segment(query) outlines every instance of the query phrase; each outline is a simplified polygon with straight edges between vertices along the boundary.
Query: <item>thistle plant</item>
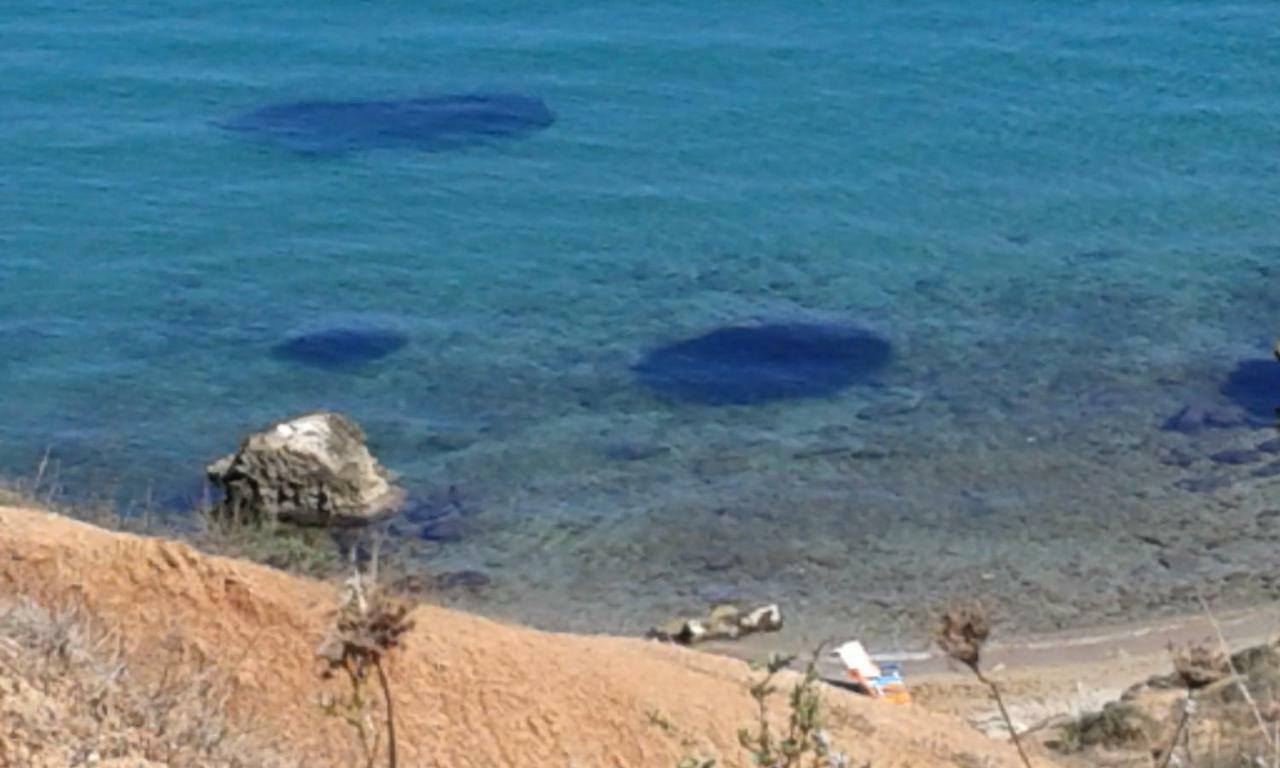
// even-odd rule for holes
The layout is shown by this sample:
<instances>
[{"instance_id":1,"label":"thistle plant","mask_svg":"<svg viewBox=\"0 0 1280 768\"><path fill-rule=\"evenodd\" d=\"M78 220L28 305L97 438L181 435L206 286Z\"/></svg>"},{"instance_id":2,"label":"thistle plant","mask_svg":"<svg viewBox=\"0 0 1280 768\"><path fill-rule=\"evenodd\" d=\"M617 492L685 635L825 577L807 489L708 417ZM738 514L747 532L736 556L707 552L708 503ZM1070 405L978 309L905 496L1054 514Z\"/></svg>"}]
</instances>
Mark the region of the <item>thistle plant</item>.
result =
<instances>
[{"instance_id":1,"label":"thistle plant","mask_svg":"<svg viewBox=\"0 0 1280 768\"><path fill-rule=\"evenodd\" d=\"M954 660L966 665L979 681L990 690L1022 761L1027 768L1031 768L1031 763L1023 748L998 686L994 681L986 677L981 668L981 652L992 631L989 613L980 602L955 605L943 614L933 639L941 650Z\"/></svg>"}]
</instances>

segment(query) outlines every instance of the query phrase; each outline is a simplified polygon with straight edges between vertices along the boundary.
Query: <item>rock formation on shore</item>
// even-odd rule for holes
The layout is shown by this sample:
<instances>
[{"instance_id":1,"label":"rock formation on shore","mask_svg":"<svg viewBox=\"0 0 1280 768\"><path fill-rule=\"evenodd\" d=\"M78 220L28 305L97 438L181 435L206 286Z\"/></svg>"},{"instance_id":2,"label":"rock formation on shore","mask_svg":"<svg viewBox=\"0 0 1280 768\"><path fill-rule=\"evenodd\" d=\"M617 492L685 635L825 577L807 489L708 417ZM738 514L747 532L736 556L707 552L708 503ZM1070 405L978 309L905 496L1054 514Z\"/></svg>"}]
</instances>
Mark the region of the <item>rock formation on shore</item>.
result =
<instances>
[{"instance_id":1,"label":"rock formation on shore","mask_svg":"<svg viewBox=\"0 0 1280 768\"><path fill-rule=\"evenodd\" d=\"M242 520L273 520L301 525L342 527L363 525L392 516L404 502L405 492L394 484L392 475L369 453L363 431L353 420L334 412L314 412L278 422L246 438L237 451L210 464L206 470L209 479L224 495L216 510L220 518Z\"/></svg>"}]
</instances>

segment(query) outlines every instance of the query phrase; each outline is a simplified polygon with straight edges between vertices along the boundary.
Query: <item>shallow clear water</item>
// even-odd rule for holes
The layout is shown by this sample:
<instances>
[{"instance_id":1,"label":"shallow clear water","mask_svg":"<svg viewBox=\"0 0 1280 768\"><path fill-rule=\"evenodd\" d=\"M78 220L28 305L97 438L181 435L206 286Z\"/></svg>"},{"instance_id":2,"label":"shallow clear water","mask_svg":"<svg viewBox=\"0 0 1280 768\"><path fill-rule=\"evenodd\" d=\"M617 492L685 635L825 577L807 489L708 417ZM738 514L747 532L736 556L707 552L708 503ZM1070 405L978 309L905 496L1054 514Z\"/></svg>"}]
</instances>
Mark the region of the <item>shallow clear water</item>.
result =
<instances>
[{"instance_id":1,"label":"shallow clear water","mask_svg":"<svg viewBox=\"0 0 1280 768\"><path fill-rule=\"evenodd\" d=\"M1218 391L1238 361L1269 355L1280 254L1280 12L1275 2L945 3L835 5L674 3L392 3L148 4L147 12L95 3L11 1L0 12L0 470L28 474L49 449L68 492L180 501L199 488L202 463L232 448L246 430L306 408L337 407L363 423L378 454L423 499L453 485L463 513L461 541L423 545L427 567L486 571L493 587L454 598L473 607L550 626L630 630L725 596L780 600L811 626L861 621L874 634L942 593L993 589L1027 613L1027 627L1097 620L1153 610L1157 601L1128 595L1233 579L1219 571L1239 559L1269 568L1250 548L1271 534L1259 512L1269 479L1255 467L1207 458L1262 438L1246 426L1187 435L1158 428L1187 402L1229 405ZM762 322L858 324L894 344L892 364L833 397L718 407L658 399L631 372L647 350L721 327ZM517 92L544 99L557 122L531 135L435 152L390 148L328 156L304 156L220 130L219 122L265 105L308 99L393 99L477 91ZM292 334L352 324L394 329L410 339L406 348L351 371L320 371L270 353ZM1174 542L1156 552L1135 535L1159 528Z\"/></svg>"}]
</instances>

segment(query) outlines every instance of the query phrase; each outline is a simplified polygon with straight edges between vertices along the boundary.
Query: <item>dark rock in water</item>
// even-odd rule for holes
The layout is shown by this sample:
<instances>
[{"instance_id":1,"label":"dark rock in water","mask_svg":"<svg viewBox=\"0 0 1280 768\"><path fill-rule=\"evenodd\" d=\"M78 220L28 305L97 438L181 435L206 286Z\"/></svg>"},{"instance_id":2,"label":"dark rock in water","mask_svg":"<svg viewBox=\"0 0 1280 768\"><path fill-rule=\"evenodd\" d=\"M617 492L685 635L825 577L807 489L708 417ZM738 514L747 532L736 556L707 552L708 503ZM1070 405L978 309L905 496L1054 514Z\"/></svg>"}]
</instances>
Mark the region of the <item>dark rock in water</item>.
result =
<instances>
[{"instance_id":1,"label":"dark rock in water","mask_svg":"<svg viewBox=\"0 0 1280 768\"><path fill-rule=\"evenodd\" d=\"M1222 394L1247 411L1249 415L1261 422L1274 422L1276 417L1276 409L1280 402L1280 363L1273 359L1265 358L1240 361L1220 389Z\"/></svg>"},{"instance_id":2,"label":"dark rock in water","mask_svg":"<svg viewBox=\"0 0 1280 768\"><path fill-rule=\"evenodd\" d=\"M477 441L478 436L475 432L471 432L464 429L450 429L446 427L427 435L418 444L424 449L433 451L448 452L460 451L469 447Z\"/></svg>"},{"instance_id":3,"label":"dark rock in water","mask_svg":"<svg viewBox=\"0 0 1280 768\"><path fill-rule=\"evenodd\" d=\"M737 553L728 550L718 549L703 554L701 558L703 569L708 572L721 572L729 570L738 565L740 559Z\"/></svg>"},{"instance_id":4,"label":"dark rock in water","mask_svg":"<svg viewBox=\"0 0 1280 768\"><path fill-rule=\"evenodd\" d=\"M1193 434L1207 428L1228 429L1246 426L1250 424L1249 416L1239 408L1209 404L1204 405L1190 404L1181 409L1162 424L1162 430Z\"/></svg>"},{"instance_id":5,"label":"dark rock in water","mask_svg":"<svg viewBox=\"0 0 1280 768\"><path fill-rule=\"evenodd\" d=\"M511 93L472 93L392 100L344 101L301 101L271 105L238 116L220 124L220 128L299 153L313 155L335 155L361 150L391 148L436 151L463 148L497 139L523 137L551 126L556 118L540 98Z\"/></svg>"},{"instance_id":6,"label":"dark rock in water","mask_svg":"<svg viewBox=\"0 0 1280 768\"><path fill-rule=\"evenodd\" d=\"M1163 552L1157 556L1156 560L1162 566L1168 570L1184 574L1190 574L1195 572L1200 562L1200 558L1194 553L1181 550Z\"/></svg>"},{"instance_id":7,"label":"dark rock in water","mask_svg":"<svg viewBox=\"0 0 1280 768\"><path fill-rule=\"evenodd\" d=\"M1175 487L1189 492L1198 493L1209 493L1231 485L1232 481L1228 478L1217 476L1208 476L1204 477L1189 478L1178 481L1174 483Z\"/></svg>"},{"instance_id":8,"label":"dark rock in water","mask_svg":"<svg viewBox=\"0 0 1280 768\"><path fill-rule=\"evenodd\" d=\"M463 491L456 485L451 485L445 488L439 488L427 493L410 497L402 511L402 516L410 522L418 526L417 534L420 539L444 543L453 543L463 539L465 528L465 517L475 510L471 501L464 497Z\"/></svg>"},{"instance_id":9,"label":"dark rock in water","mask_svg":"<svg viewBox=\"0 0 1280 768\"><path fill-rule=\"evenodd\" d=\"M278 359L301 363L326 370L336 370L353 367L380 359L398 351L408 344L406 335L391 330L353 327L349 328L331 328L297 335L272 348L272 356Z\"/></svg>"},{"instance_id":10,"label":"dark rock in water","mask_svg":"<svg viewBox=\"0 0 1280 768\"><path fill-rule=\"evenodd\" d=\"M889 342L868 331L850 326L818 324L778 324L728 327L652 350L633 369L639 382L659 394L673 399L710 405L744 405L793 398L829 396L871 376L889 363L893 351Z\"/></svg>"},{"instance_id":11,"label":"dark rock in water","mask_svg":"<svg viewBox=\"0 0 1280 768\"><path fill-rule=\"evenodd\" d=\"M473 570L461 570L442 573L435 578L434 583L437 589L444 591L460 588L475 590L491 586L492 580L486 573Z\"/></svg>"},{"instance_id":12,"label":"dark rock in water","mask_svg":"<svg viewBox=\"0 0 1280 768\"><path fill-rule=\"evenodd\" d=\"M453 516L436 520L423 525L418 534L421 539L443 543L455 543L462 540L464 531L463 521L459 517Z\"/></svg>"},{"instance_id":13,"label":"dark rock in water","mask_svg":"<svg viewBox=\"0 0 1280 768\"><path fill-rule=\"evenodd\" d=\"M1200 456L1193 451L1181 447L1177 447L1168 451L1161 459L1162 463L1181 468L1185 468L1191 466L1199 460Z\"/></svg>"},{"instance_id":14,"label":"dark rock in water","mask_svg":"<svg viewBox=\"0 0 1280 768\"><path fill-rule=\"evenodd\" d=\"M438 488L428 493L411 495L403 508L402 513L405 518L415 523L430 523L444 518L469 514L474 510L474 501L467 498L461 488L455 484L447 487Z\"/></svg>"},{"instance_id":15,"label":"dark rock in water","mask_svg":"<svg viewBox=\"0 0 1280 768\"><path fill-rule=\"evenodd\" d=\"M401 514L407 520L414 523L423 524L429 523L448 516L454 513L451 507L446 504L437 503L433 497L410 497L403 508Z\"/></svg>"},{"instance_id":16,"label":"dark rock in water","mask_svg":"<svg viewBox=\"0 0 1280 768\"><path fill-rule=\"evenodd\" d=\"M655 443L644 443L623 442L607 445L603 448L602 452L605 457L614 461L638 461L648 459L666 453L671 449L667 446Z\"/></svg>"},{"instance_id":17,"label":"dark rock in water","mask_svg":"<svg viewBox=\"0 0 1280 768\"><path fill-rule=\"evenodd\" d=\"M1189 405L1183 407L1176 413L1165 420L1161 425L1161 430L1188 433L1196 432L1203 428L1203 413L1193 406Z\"/></svg>"},{"instance_id":18,"label":"dark rock in water","mask_svg":"<svg viewBox=\"0 0 1280 768\"><path fill-rule=\"evenodd\" d=\"M1211 408L1204 413L1203 421L1204 425L1211 428L1228 429L1248 426L1256 423L1249 418L1247 414L1237 409L1229 408Z\"/></svg>"},{"instance_id":19,"label":"dark rock in water","mask_svg":"<svg viewBox=\"0 0 1280 768\"><path fill-rule=\"evenodd\" d=\"M1249 449L1228 449L1210 455L1209 458L1213 461L1220 464L1235 465L1242 465L1256 462L1262 459L1263 455L1260 451Z\"/></svg>"},{"instance_id":20,"label":"dark rock in water","mask_svg":"<svg viewBox=\"0 0 1280 768\"><path fill-rule=\"evenodd\" d=\"M1103 248L1080 252L1073 255L1073 260L1087 262L1106 262L1115 260L1121 258L1124 254L1119 249Z\"/></svg>"}]
</instances>

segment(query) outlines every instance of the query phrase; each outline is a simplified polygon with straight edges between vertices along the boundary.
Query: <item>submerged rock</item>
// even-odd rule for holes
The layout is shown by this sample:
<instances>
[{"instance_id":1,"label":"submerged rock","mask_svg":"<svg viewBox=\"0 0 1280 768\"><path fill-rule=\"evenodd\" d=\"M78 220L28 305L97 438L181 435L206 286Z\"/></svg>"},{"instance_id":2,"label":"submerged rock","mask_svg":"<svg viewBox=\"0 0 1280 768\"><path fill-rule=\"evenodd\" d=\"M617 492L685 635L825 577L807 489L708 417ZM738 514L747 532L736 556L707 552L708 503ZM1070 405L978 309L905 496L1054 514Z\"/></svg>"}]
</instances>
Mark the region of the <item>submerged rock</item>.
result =
<instances>
[{"instance_id":1,"label":"submerged rock","mask_svg":"<svg viewBox=\"0 0 1280 768\"><path fill-rule=\"evenodd\" d=\"M328 370L337 370L354 367L386 357L406 347L409 340L404 334L388 329L355 326L351 327L334 327L298 334L272 348L271 355L277 359L299 363Z\"/></svg>"},{"instance_id":2,"label":"submerged rock","mask_svg":"<svg viewBox=\"0 0 1280 768\"><path fill-rule=\"evenodd\" d=\"M1216 463L1228 465L1240 465L1254 463L1262 459L1263 455L1260 451L1252 449L1228 449L1214 453L1209 456L1210 460Z\"/></svg>"},{"instance_id":3,"label":"submerged rock","mask_svg":"<svg viewBox=\"0 0 1280 768\"><path fill-rule=\"evenodd\" d=\"M605 458L615 461L622 462L642 461L670 452L670 447L659 443L643 442L616 442L604 446L601 452Z\"/></svg>"},{"instance_id":4,"label":"submerged rock","mask_svg":"<svg viewBox=\"0 0 1280 768\"><path fill-rule=\"evenodd\" d=\"M1195 464L1201 458L1199 454L1186 448L1178 446L1167 451L1161 458L1162 463L1181 468L1187 468Z\"/></svg>"},{"instance_id":5,"label":"submerged rock","mask_svg":"<svg viewBox=\"0 0 1280 768\"><path fill-rule=\"evenodd\" d=\"M1280 475L1280 462L1273 462L1252 470L1251 476L1259 478L1268 478Z\"/></svg>"},{"instance_id":6,"label":"submerged rock","mask_svg":"<svg viewBox=\"0 0 1280 768\"><path fill-rule=\"evenodd\" d=\"M798 323L724 327L700 336L666 345L649 352L633 369L639 382L654 392L673 399L709 405L747 405L785 399L829 396L871 376L887 365L893 353L890 342L866 330L844 325Z\"/></svg>"},{"instance_id":7,"label":"submerged rock","mask_svg":"<svg viewBox=\"0 0 1280 768\"><path fill-rule=\"evenodd\" d=\"M403 518L417 526L416 534L420 539L441 543L456 543L464 538L465 528L465 517L473 511L471 504L457 485L451 485L445 488L439 488L425 494L410 496L403 509Z\"/></svg>"},{"instance_id":8,"label":"submerged rock","mask_svg":"<svg viewBox=\"0 0 1280 768\"><path fill-rule=\"evenodd\" d=\"M442 591L457 589L479 590L489 587L492 583L492 579L485 573L474 570L459 570L446 572L438 574L433 581L435 588Z\"/></svg>"},{"instance_id":9,"label":"submerged rock","mask_svg":"<svg viewBox=\"0 0 1280 768\"><path fill-rule=\"evenodd\" d=\"M314 100L273 104L238 116L220 124L223 129L305 155L337 155L370 149L407 149L432 152L476 146L500 138L520 138L552 126L556 118L541 99L520 93L487 93L447 94L401 99L336 101Z\"/></svg>"},{"instance_id":10,"label":"submerged rock","mask_svg":"<svg viewBox=\"0 0 1280 768\"><path fill-rule=\"evenodd\" d=\"M277 520L301 525L324 526L345 526L362 525L389 517L396 512L404 501L404 492L393 484L391 474L368 452L363 431L355 422L336 412L315 412L279 422L247 437L236 452L211 463L206 470L210 482L224 494L216 512L228 520Z\"/></svg>"},{"instance_id":11,"label":"submerged rock","mask_svg":"<svg viewBox=\"0 0 1280 768\"><path fill-rule=\"evenodd\" d=\"M1118 249L1112 248L1101 248L1077 252L1071 259L1076 262L1108 262L1118 260L1124 256L1124 252Z\"/></svg>"},{"instance_id":12,"label":"submerged rock","mask_svg":"<svg viewBox=\"0 0 1280 768\"><path fill-rule=\"evenodd\" d=\"M455 543L462 540L464 536L464 526L462 520L457 515L438 519L424 524L418 531L418 537L424 540L440 543Z\"/></svg>"},{"instance_id":13,"label":"submerged rock","mask_svg":"<svg viewBox=\"0 0 1280 768\"><path fill-rule=\"evenodd\" d=\"M1247 411L1250 416L1263 423L1275 421L1277 409L1280 404L1280 363L1272 359L1261 358L1245 360L1238 363L1221 387L1220 393Z\"/></svg>"},{"instance_id":14,"label":"submerged rock","mask_svg":"<svg viewBox=\"0 0 1280 768\"><path fill-rule=\"evenodd\" d=\"M1202 477L1185 478L1174 483L1175 487L1193 493L1211 493L1231 485L1233 481L1229 478L1220 476L1206 476Z\"/></svg>"},{"instance_id":15,"label":"submerged rock","mask_svg":"<svg viewBox=\"0 0 1280 768\"><path fill-rule=\"evenodd\" d=\"M1247 426L1250 422L1247 414L1241 408L1212 404L1188 404L1164 421L1160 429L1190 434L1194 434L1205 429L1229 429Z\"/></svg>"}]
</instances>

